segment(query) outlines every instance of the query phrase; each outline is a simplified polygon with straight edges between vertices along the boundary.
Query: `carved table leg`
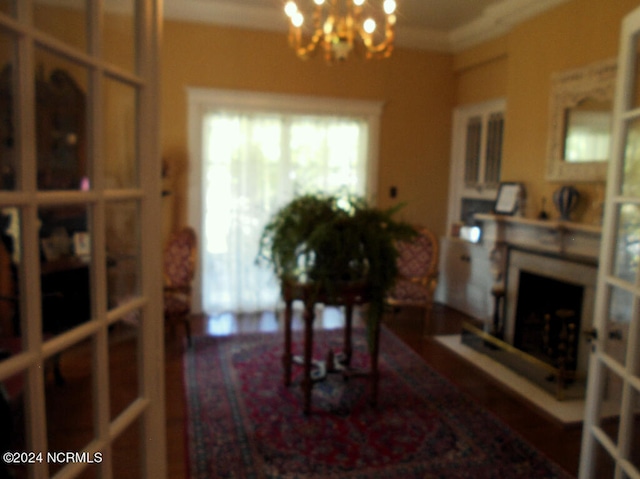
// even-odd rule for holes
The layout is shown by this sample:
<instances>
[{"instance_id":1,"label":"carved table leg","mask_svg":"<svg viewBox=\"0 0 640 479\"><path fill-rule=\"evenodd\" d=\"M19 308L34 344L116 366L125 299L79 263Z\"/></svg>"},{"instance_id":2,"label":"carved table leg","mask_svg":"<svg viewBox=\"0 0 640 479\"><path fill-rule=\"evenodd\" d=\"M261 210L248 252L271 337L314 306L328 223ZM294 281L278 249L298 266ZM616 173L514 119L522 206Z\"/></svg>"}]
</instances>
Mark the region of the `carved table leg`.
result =
<instances>
[{"instance_id":1,"label":"carved table leg","mask_svg":"<svg viewBox=\"0 0 640 479\"><path fill-rule=\"evenodd\" d=\"M302 384L301 384L304 396L304 406L303 411L305 415L310 414L311 406L311 395L313 384L311 376L313 345L313 332L314 310L314 302L306 300L304 308L304 335L304 370Z\"/></svg>"},{"instance_id":2,"label":"carved table leg","mask_svg":"<svg viewBox=\"0 0 640 479\"><path fill-rule=\"evenodd\" d=\"M292 325L292 300L287 299L285 304L284 321L284 330L285 338L284 351L282 359L284 370L284 382L285 386L289 386L291 383L292 361L292 335L291 331Z\"/></svg>"},{"instance_id":3,"label":"carved table leg","mask_svg":"<svg viewBox=\"0 0 640 479\"><path fill-rule=\"evenodd\" d=\"M345 365L350 365L352 354L352 343L351 339L352 335L352 326L353 304L347 303L345 306L345 320L344 341L344 345Z\"/></svg>"},{"instance_id":4,"label":"carved table leg","mask_svg":"<svg viewBox=\"0 0 640 479\"><path fill-rule=\"evenodd\" d=\"M373 335L370 353L371 361L371 403L373 407L377 407L378 385L379 378L378 363L379 346L380 326L380 322L378 318L370 325L373 329Z\"/></svg>"}]
</instances>

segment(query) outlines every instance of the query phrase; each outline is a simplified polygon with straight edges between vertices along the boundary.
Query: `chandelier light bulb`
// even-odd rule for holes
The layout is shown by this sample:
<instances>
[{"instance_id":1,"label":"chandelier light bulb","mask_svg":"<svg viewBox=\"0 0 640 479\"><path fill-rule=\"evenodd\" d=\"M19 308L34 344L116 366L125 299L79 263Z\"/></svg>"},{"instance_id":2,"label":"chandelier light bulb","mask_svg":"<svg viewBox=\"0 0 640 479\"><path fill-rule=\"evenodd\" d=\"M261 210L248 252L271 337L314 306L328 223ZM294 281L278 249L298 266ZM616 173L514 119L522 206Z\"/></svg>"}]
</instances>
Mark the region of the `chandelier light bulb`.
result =
<instances>
[{"instance_id":1,"label":"chandelier light bulb","mask_svg":"<svg viewBox=\"0 0 640 479\"><path fill-rule=\"evenodd\" d=\"M298 10L293 16L291 19L293 25L297 28L301 27L303 25L304 21L304 17Z\"/></svg>"},{"instance_id":2,"label":"chandelier light bulb","mask_svg":"<svg viewBox=\"0 0 640 479\"><path fill-rule=\"evenodd\" d=\"M375 31L376 27L376 21L371 18L369 18L364 21L363 26L364 31L368 34L371 34Z\"/></svg>"},{"instance_id":3,"label":"chandelier light bulb","mask_svg":"<svg viewBox=\"0 0 640 479\"><path fill-rule=\"evenodd\" d=\"M285 10L284 8L285 13L288 17L292 19L294 15L298 12L298 8L296 3L293 1L288 1L285 5Z\"/></svg>"},{"instance_id":4,"label":"chandelier light bulb","mask_svg":"<svg viewBox=\"0 0 640 479\"><path fill-rule=\"evenodd\" d=\"M317 5L323 5L325 0L314 0L314 3Z\"/></svg>"},{"instance_id":5,"label":"chandelier light bulb","mask_svg":"<svg viewBox=\"0 0 640 479\"><path fill-rule=\"evenodd\" d=\"M383 4L383 8L386 14L389 15L395 12L397 5L395 0L385 0Z\"/></svg>"},{"instance_id":6,"label":"chandelier light bulb","mask_svg":"<svg viewBox=\"0 0 640 479\"><path fill-rule=\"evenodd\" d=\"M358 6L362 6L363 5L365 0L353 0L354 5Z\"/></svg>"}]
</instances>

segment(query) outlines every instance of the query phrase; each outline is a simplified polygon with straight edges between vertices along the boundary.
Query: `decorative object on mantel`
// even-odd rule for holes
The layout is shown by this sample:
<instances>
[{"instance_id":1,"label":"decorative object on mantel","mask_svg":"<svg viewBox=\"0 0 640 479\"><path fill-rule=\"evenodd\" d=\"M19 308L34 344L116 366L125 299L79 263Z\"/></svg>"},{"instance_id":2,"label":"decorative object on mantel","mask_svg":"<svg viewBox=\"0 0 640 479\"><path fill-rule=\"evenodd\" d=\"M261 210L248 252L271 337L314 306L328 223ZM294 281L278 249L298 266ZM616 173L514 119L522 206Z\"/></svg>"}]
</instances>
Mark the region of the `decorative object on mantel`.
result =
<instances>
[{"instance_id":1,"label":"decorative object on mantel","mask_svg":"<svg viewBox=\"0 0 640 479\"><path fill-rule=\"evenodd\" d=\"M570 215L577 205L580 198L579 192L572 186L563 186L554 191L553 198L554 204L560 215L560 219L564 221L570 221Z\"/></svg>"},{"instance_id":2,"label":"decorative object on mantel","mask_svg":"<svg viewBox=\"0 0 640 479\"><path fill-rule=\"evenodd\" d=\"M537 218L540 220L545 220L549 219L549 216L546 210L546 197L542 197L542 207L540 212L539 213Z\"/></svg>"},{"instance_id":3,"label":"decorative object on mantel","mask_svg":"<svg viewBox=\"0 0 640 479\"><path fill-rule=\"evenodd\" d=\"M495 214L512 215L518 211L522 212L523 201L525 194L524 186L520 183L510 182L500 183L494 209Z\"/></svg>"},{"instance_id":4,"label":"decorative object on mantel","mask_svg":"<svg viewBox=\"0 0 640 479\"><path fill-rule=\"evenodd\" d=\"M362 48L367 59L374 58L386 58L391 55L395 35L394 28L396 20L396 0L384 0L369 1L361 0L314 0L314 6L308 5L310 0L289 0L285 5L285 12L290 20L289 42L299 57L305 59L313 55L321 45L325 60L329 63L345 61L354 48ZM384 23L384 30L378 29L376 20Z\"/></svg>"}]
</instances>

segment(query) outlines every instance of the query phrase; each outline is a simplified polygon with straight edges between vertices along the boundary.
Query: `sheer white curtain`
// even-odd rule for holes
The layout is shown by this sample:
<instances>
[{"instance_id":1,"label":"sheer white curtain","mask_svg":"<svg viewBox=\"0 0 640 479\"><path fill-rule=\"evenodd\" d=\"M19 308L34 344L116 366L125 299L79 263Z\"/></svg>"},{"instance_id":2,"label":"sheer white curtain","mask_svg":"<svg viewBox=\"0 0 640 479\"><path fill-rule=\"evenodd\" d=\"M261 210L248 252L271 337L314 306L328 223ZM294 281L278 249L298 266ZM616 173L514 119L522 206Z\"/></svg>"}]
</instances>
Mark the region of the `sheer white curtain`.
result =
<instances>
[{"instance_id":1,"label":"sheer white curtain","mask_svg":"<svg viewBox=\"0 0 640 479\"><path fill-rule=\"evenodd\" d=\"M274 309L280 291L271 271L255 264L261 232L271 215L296 195L304 193L345 191L365 195L367 179L367 147L369 143L369 126L366 120L353 117L252 112L244 110L208 111L202 118L202 199L202 296L203 310L209 314L231 311L256 311Z\"/></svg>"}]
</instances>

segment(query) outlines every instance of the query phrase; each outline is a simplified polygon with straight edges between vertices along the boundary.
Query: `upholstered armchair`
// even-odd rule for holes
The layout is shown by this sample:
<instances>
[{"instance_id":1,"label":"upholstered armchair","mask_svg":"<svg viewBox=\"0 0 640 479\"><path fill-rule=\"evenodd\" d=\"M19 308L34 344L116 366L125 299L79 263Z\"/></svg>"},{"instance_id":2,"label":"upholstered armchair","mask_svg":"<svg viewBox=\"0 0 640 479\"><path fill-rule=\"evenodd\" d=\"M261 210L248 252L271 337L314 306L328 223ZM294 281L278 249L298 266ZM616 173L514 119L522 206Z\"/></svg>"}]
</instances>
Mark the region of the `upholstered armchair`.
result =
<instances>
[{"instance_id":1,"label":"upholstered armchair","mask_svg":"<svg viewBox=\"0 0 640 479\"><path fill-rule=\"evenodd\" d=\"M188 345L191 346L191 313L192 281L194 276L196 264L197 240L195 231L190 227L185 227L172 234L164 250L164 318L173 330L177 321L184 324Z\"/></svg>"},{"instance_id":2,"label":"upholstered armchair","mask_svg":"<svg viewBox=\"0 0 640 479\"><path fill-rule=\"evenodd\" d=\"M401 307L411 306L420 307L424 309L423 326L424 332L430 321L434 294L437 285L438 275L438 262L439 246L436 236L428 229L419 226L417 237L410 241L400 242L397 245L399 255L397 263L399 274L395 285L386 299L387 304L391 306L394 313Z\"/></svg>"}]
</instances>

